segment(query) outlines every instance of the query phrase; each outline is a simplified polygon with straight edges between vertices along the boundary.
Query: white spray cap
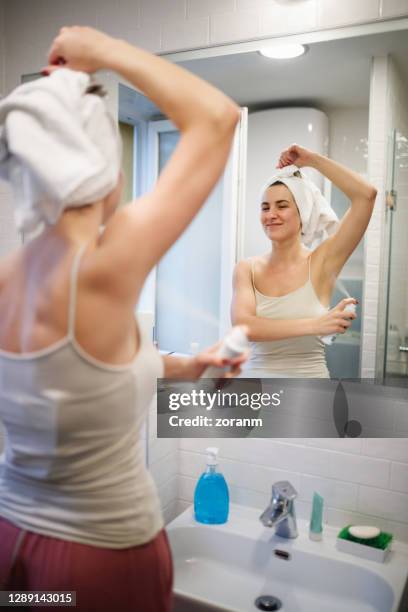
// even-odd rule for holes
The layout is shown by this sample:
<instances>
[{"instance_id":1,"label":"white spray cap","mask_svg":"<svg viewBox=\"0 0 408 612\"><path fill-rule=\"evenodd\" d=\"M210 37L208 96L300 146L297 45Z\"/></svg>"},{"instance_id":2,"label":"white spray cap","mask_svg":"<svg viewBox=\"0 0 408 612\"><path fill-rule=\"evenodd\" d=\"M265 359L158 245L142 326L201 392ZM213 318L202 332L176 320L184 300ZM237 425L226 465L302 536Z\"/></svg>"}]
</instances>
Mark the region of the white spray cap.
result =
<instances>
[{"instance_id":1,"label":"white spray cap","mask_svg":"<svg viewBox=\"0 0 408 612\"><path fill-rule=\"evenodd\" d=\"M349 312L356 313L356 311L357 305L354 303L350 303L346 305L344 309L345 312Z\"/></svg>"},{"instance_id":2,"label":"white spray cap","mask_svg":"<svg viewBox=\"0 0 408 612\"><path fill-rule=\"evenodd\" d=\"M230 331L225 338L225 341L229 348L236 352L238 354L245 352L249 347L248 339L243 327L244 326L234 326Z\"/></svg>"},{"instance_id":3,"label":"white spray cap","mask_svg":"<svg viewBox=\"0 0 408 612\"><path fill-rule=\"evenodd\" d=\"M216 447L209 447L206 449L207 457L207 465L217 465L218 463L217 457L218 455L219 449Z\"/></svg>"}]
</instances>

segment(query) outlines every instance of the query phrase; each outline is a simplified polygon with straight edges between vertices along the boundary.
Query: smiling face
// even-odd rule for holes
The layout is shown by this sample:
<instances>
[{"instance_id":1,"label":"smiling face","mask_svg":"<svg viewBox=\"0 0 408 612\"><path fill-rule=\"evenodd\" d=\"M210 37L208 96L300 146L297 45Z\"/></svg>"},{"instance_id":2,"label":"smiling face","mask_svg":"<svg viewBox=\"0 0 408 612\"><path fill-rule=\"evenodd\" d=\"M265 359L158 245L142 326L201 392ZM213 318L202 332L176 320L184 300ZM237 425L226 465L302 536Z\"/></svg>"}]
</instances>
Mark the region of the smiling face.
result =
<instances>
[{"instance_id":1,"label":"smiling face","mask_svg":"<svg viewBox=\"0 0 408 612\"><path fill-rule=\"evenodd\" d=\"M265 233L268 238L275 242L282 242L295 237L300 237L301 227L301 221L298 209L294 199L289 189L282 183L276 183L270 187L264 192L261 205L261 212L260 219Z\"/></svg>"}]
</instances>

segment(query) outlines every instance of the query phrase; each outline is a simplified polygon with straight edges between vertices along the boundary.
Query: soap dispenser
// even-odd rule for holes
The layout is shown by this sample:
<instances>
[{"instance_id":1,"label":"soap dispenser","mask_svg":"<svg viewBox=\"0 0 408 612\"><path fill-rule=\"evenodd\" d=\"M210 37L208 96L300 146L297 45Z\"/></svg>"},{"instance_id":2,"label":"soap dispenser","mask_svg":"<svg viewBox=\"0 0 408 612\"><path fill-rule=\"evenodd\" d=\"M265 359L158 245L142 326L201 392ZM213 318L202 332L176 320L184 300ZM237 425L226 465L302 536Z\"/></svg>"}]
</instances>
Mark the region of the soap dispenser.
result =
<instances>
[{"instance_id":1,"label":"soap dispenser","mask_svg":"<svg viewBox=\"0 0 408 612\"><path fill-rule=\"evenodd\" d=\"M227 484L223 475L217 471L218 459L218 448L212 447L206 448L207 458L207 463L205 472L200 477L195 488L194 499L194 512L196 521L208 524L221 524L226 522L228 518L229 508L229 492Z\"/></svg>"}]
</instances>

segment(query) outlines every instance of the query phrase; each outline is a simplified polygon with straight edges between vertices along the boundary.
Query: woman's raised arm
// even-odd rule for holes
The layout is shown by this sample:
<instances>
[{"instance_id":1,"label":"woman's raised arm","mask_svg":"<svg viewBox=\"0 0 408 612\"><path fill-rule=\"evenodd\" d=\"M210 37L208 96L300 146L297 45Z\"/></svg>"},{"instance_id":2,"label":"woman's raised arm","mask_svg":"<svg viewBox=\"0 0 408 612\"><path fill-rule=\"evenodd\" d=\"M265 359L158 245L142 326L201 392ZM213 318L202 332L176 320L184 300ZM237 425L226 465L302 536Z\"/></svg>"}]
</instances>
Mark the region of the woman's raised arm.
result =
<instances>
[{"instance_id":1,"label":"woman's raised arm","mask_svg":"<svg viewBox=\"0 0 408 612\"><path fill-rule=\"evenodd\" d=\"M376 188L367 182L363 177L344 166L328 158L297 145L293 145L281 153L278 168L293 164L299 167L309 166L317 170L326 177L344 193L351 200L351 206L342 219L335 233L315 249L320 251L324 262L325 272L330 277L336 277L362 238L366 230L372 214L377 193Z\"/></svg>"},{"instance_id":2,"label":"woman's raised arm","mask_svg":"<svg viewBox=\"0 0 408 612\"><path fill-rule=\"evenodd\" d=\"M177 127L181 133L180 141L152 191L116 213L107 225L101 241L98 255L101 267L106 275L110 274L112 283L117 284L122 298L135 302L148 273L182 233L203 205L222 173L227 160L239 115L239 109L232 100L214 87L180 67L121 40L114 39L94 29L85 27L62 28L50 51L48 71L53 65L63 60L65 67L92 72L99 69L110 69L118 73L150 98Z\"/></svg>"}]
</instances>

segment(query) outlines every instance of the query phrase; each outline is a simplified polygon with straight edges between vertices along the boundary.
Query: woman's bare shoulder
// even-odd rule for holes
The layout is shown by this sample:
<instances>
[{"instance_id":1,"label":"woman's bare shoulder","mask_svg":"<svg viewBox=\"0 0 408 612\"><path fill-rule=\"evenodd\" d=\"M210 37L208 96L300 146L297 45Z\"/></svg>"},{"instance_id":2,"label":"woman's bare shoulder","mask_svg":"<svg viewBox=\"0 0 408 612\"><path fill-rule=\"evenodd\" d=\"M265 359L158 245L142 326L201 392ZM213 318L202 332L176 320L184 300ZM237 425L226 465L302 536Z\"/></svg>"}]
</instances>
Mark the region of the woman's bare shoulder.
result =
<instances>
[{"instance_id":1,"label":"woman's bare shoulder","mask_svg":"<svg viewBox=\"0 0 408 612\"><path fill-rule=\"evenodd\" d=\"M238 264L248 267L250 267L254 264L259 263L263 264L267 263L268 258L269 254L264 254L262 255L254 255L246 258L239 261Z\"/></svg>"}]
</instances>

